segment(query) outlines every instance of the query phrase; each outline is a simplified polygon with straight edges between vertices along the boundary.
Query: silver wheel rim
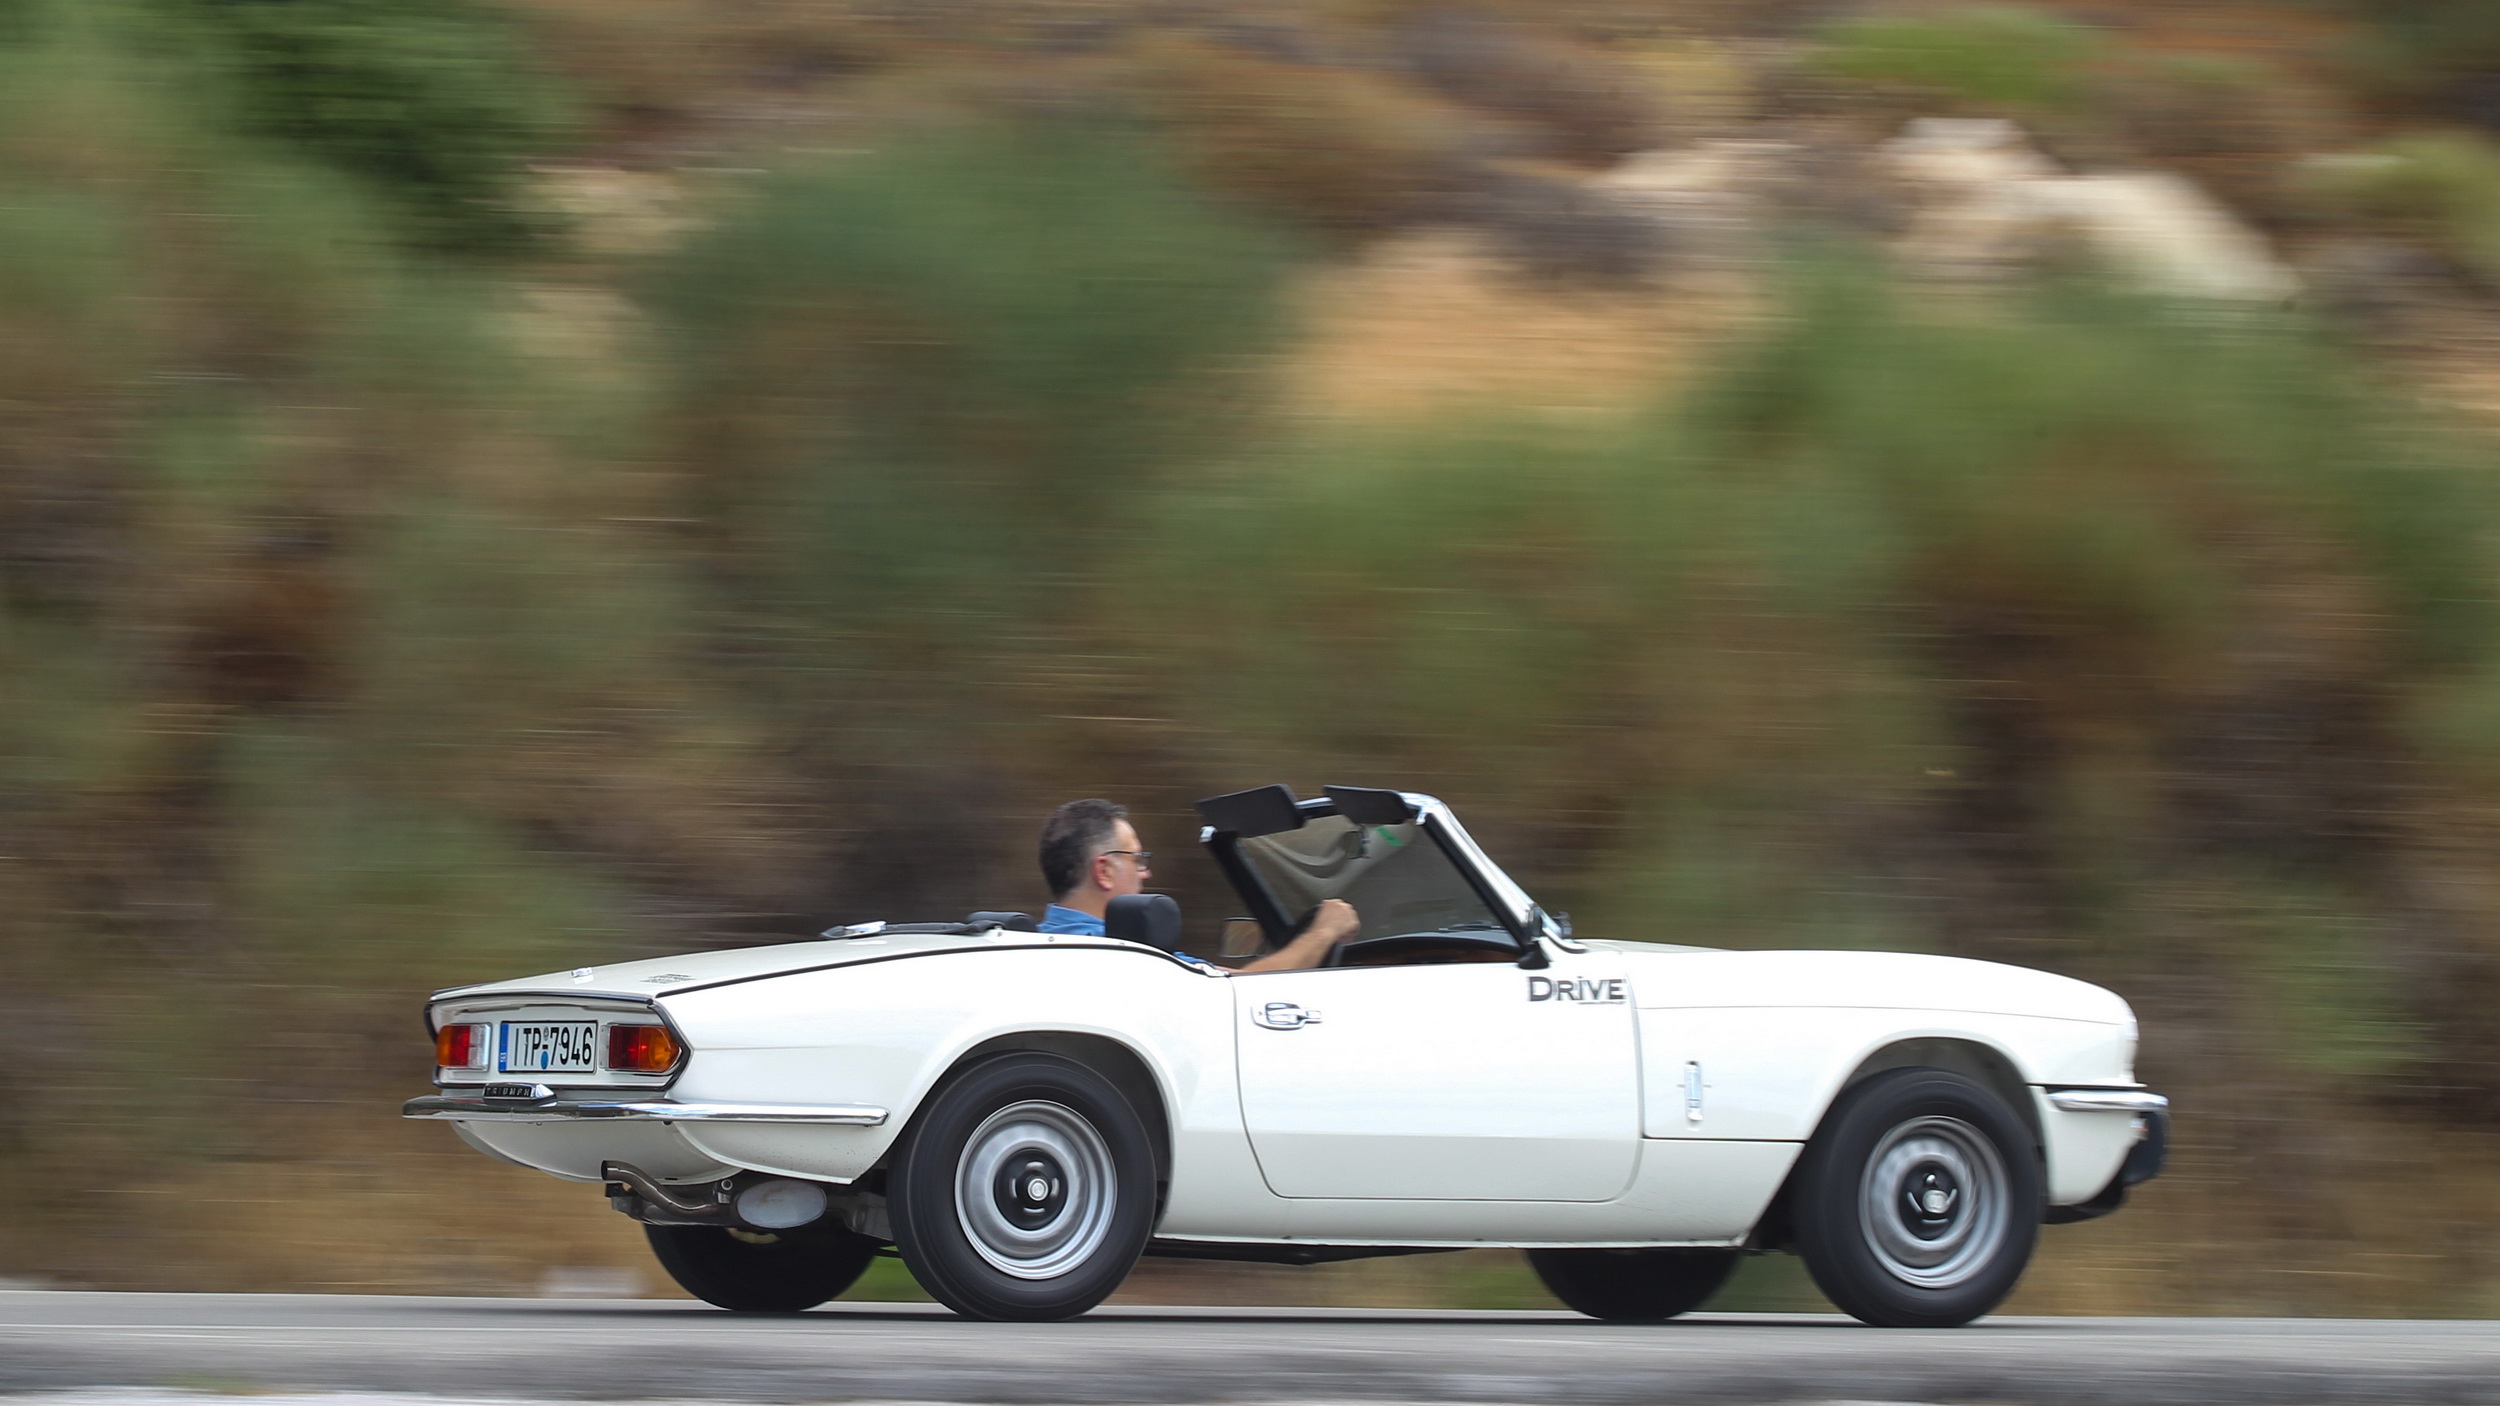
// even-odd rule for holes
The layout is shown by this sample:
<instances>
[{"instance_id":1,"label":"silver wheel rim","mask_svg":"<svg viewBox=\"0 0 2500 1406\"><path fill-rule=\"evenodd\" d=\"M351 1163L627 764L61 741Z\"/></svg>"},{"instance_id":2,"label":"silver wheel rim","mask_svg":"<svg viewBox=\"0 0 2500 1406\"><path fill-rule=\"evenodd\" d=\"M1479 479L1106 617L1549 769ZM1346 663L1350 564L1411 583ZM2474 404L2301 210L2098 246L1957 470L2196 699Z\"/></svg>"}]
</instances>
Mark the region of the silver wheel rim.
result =
<instances>
[{"instance_id":1,"label":"silver wheel rim","mask_svg":"<svg viewBox=\"0 0 2500 1406\"><path fill-rule=\"evenodd\" d=\"M2004 1161L1992 1141L1976 1127L1952 1117L1923 1117L1897 1125L1881 1139L1867 1162L1860 1190L1860 1218L1867 1244L1881 1267L1895 1278L1923 1288L1945 1289L1965 1283L1993 1264L2009 1230L2010 1188Z\"/></svg>"},{"instance_id":2,"label":"silver wheel rim","mask_svg":"<svg viewBox=\"0 0 2500 1406\"><path fill-rule=\"evenodd\" d=\"M1037 1100L1016 1103L991 1113L970 1135L959 1162L955 1188L959 1222L972 1248L992 1267L1017 1278L1036 1280L1055 1278L1087 1262L1109 1236L1117 1188L1111 1154L1100 1132L1083 1116L1060 1104Z\"/></svg>"}]
</instances>

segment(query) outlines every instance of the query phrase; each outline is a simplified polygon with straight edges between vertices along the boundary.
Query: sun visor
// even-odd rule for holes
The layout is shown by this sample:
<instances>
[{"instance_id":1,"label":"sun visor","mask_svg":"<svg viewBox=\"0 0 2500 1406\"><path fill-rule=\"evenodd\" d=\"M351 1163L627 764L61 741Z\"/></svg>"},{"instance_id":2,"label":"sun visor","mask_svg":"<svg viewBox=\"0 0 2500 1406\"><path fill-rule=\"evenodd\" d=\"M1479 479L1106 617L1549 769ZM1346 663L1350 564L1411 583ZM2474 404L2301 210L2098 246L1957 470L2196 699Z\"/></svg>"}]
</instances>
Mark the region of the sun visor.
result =
<instances>
[{"instance_id":1,"label":"sun visor","mask_svg":"<svg viewBox=\"0 0 2500 1406\"><path fill-rule=\"evenodd\" d=\"M1334 805L1338 814L1358 824L1367 826L1400 824L1415 819L1415 811L1401 792L1394 790L1332 786L1324 787L1325 793Z\"/></svg>"},{"instance_id":2,"label":"sun visor","mask_svg":"<svg viewBox=\"0 0 2500 1406\"><path fill-rule=\"evenodd\" d=\"M1247 838L1301 829L1305 821L1292 791L1280 783L1199 800L1195 808L1213 830Z\"/></svg>"}]
</instances>

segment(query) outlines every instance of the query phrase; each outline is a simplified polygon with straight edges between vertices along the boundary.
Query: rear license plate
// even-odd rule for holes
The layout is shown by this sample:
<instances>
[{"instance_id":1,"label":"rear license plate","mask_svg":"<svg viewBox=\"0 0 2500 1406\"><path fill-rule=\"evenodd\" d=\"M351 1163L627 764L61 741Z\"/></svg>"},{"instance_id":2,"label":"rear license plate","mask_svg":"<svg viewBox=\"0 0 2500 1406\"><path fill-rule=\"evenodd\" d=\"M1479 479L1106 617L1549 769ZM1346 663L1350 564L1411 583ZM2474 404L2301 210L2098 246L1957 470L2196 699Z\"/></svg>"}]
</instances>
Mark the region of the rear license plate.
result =
<instances>
[{"instance_id":1,"label":"rear license plate","mask_svg":"<svg viewBox=\"0 0 2500 1406\"><path fill-rule=\"evenodd\" d=\"M594 1072L596 1068L598 1022L503 1023L500 1028L497 1070L504 1073Z\"/></svg>"}]
</instances>

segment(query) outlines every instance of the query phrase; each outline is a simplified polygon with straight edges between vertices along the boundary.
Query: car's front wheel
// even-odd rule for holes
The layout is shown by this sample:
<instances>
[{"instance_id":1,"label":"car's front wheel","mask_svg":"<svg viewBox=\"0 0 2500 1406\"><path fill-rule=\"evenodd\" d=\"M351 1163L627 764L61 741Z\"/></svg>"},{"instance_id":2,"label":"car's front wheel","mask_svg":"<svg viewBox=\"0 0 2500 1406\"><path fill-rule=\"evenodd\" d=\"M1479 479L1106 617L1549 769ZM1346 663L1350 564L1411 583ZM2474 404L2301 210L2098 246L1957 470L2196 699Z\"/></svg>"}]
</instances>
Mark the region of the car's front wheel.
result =
<instances>
[{"instance_id":1,"label":"car's front wheel","mask_svg":"<svg viewBox=\"0 0 2500 1406\"><path fill-rule=\"evenodd\" d=\"M889 1176L889 1205L897 1246L913 1275L938 1300L967 1317L1046 1322L1081 1315L1110 1294L1129 1275L1150 1236L1155 1208L1155 1159L1144 1123L1115 1085L1080 1063L1050 1055L1023 1052L976 1065L941 1091L905 1135Z\"/></svg>"},{"instance_id":2,"label":"car's front wheel","mask_svg":"<svg viewBox=\"0 0 2500 1406\"><path fill-rule=\"evenodd\" d=\"M1659 1322L1699 1307L1729 1279L1739 1256L1736 1250L1698 1249L1553 1249L1529 1251L1529 1261L1547 1288L1569 1308L1598 1319L1626 1322Z\"/></svg>"},{"instance_id":3,"label":"car's front wheel","mask_svg":"<svg viewBox=\"0 0 2500 1406\"><path fill-rule=\"evenodd\" d=\"M2042 1212L2042 1178L2028 1129L2001 1097L1977 1082L1949 1071L1921 1068L1880 1073L1845 1093L1801 1155L1794 1190L1793 1210L1799 1250L1819 1288L1842 1310L1874 1326L1957 1327L1993 1310L2016 1287L2034 1247Z\"/></svg>"},{"instance_id":4,"label":"car's front wheel","mask_svg":"<svg viewBox=\"0 0 2500 1406\"><path fill-rule=\"evenodd\" d=\"M767 1233L711 1226L645 1225L645 1231L657 1258L673 1278L690 1293L717 1306L738 1312L801 1312L833 1298L857 1281L878 1252L876 1243L846 1230L830 1215L814 1225Z\"/></svg>"}]
</instances>

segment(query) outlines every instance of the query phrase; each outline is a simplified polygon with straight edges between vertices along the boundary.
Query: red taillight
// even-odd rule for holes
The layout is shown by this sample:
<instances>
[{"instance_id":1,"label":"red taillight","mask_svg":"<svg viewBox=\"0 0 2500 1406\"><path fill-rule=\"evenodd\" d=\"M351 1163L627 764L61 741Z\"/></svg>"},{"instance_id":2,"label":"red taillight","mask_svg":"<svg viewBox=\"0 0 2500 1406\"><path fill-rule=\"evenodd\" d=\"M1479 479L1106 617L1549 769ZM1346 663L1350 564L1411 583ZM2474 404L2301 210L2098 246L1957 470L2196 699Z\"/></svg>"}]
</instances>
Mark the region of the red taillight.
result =
<instances>
[{"instance_id":1,"label":"red taillight","mask_svg":"<svg viewBox=\"0 0 2500 1406\"><path fill-rule=\"evenodd\" d=\"M482 1067L485 1042L482 1037L483 1026L472 1024L452 1024L439 1027L436 1038L436 1062L438 1067L450 1069L470 1069Z\"/></svg>"},{"instance_id":2,"label":"red taillight","mask_svg":"<svg viewBox=\"0 0 2500 1406\"><path fill-rule=\"evenodd\" d=\"M667 1073L676 1067L683 1055L683 1048L675 1036L664 1026L617 1024L608 1028L607 1065L612 1070L653 1074Z\"/></svg>"}]
</instances>

